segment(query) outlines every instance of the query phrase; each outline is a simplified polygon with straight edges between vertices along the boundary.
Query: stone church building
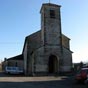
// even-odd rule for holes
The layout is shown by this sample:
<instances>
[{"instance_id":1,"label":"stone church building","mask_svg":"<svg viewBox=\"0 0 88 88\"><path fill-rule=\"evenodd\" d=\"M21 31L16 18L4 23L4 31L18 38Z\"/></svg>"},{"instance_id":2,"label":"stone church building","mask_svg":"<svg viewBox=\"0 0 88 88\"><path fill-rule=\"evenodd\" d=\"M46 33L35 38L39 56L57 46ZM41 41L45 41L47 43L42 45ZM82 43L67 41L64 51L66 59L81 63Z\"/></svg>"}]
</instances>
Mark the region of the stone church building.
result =
<instances>
[{"instance_id":1,"label":"stone church building","mask_svg":"<svg viewBox=\"0 0 88 88\"><path fill-rule=\"evenodd\" d=\"M44 5L43 3L40 11L41 17L41 30L38 31L26 37L25 40L23 49L22 54L16 56L11 58L6 59L3 63L3 68L4 70L6 66L18 66L18 67L23 69L25 75L47 75L52 74L52 75L57 73L57 74L61 72L70 72L72 68L72 51L70 49L70 39L62 33L61 28L61 24L60 7L62 6L58 5L49 3L45 3Z\"/></svg>"},{"instance_id":2,"label":"stone church building","mask_svg":"<svg viewBox=\"0 0 88 88\"><path fill-rule=\"evenodd\" d=\"M72 51L70 49L70 39L66 36L62 34L61 28L61 24L60 7L62 6L50 3L45 3L44 5L43 3L40 11L41 17L41 30L37 31L37 32L30 35L25 38L25 41L22 54L23 54L24 62L24 73L27 75L32 75L43 74L41 75L53 74L61 72L70 72L72 67Z\"/></svg>"}]
</instances>

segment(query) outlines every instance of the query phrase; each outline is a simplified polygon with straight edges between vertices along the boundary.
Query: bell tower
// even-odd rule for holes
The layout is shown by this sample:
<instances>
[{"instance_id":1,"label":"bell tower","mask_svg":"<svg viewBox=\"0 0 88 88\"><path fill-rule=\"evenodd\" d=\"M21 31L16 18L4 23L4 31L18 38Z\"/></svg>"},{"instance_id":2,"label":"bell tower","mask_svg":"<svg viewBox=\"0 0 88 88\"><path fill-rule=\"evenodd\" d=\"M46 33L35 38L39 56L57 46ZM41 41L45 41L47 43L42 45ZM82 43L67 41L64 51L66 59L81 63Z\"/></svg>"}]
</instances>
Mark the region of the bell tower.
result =
<instances>
[{"instance_id":1,"label":"bell tower","mask_svg":"<svg viewBox=\"0 0 88 88\"><path fill-rule=\"evenodd\" d=\"M54 46L52 45L56 46L61 45L61 35L62 37L61 28L61 22L60 11L60 7L62 6L58 5L49 3L46 3L42 5L42 7L40 11L41 15L41 24L42 36L42 40L44 45L51 45Z\"/></svg>"}]
</instances>

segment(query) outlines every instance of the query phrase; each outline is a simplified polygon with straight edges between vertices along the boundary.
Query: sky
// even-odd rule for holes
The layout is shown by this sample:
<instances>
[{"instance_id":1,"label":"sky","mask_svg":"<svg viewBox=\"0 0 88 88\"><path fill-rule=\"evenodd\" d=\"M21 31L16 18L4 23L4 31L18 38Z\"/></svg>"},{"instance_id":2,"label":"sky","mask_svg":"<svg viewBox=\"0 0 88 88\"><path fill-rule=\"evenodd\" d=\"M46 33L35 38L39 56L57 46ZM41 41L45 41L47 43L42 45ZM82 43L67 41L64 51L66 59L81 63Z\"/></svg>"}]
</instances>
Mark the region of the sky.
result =
<instances>
[{"instance_id":1,"label":"sky","mask_svg":"<svg viewBox=\"0 0 88 88\"><path fill-rule=\"evenodd\" d=\"M4 59L5 58L9 58L18 55L22 53L25 37L39 30L40 30L41 26L41 20L40 13L40 9L43 3L47 3L50 1L48 0L0 0L0 61L1 63ZM56 4L61 5L61 19L62 33L69 37L71 39L70 42L70 48L72 52L73 50L72 59L73 57L73 62L76 63L83 61L84 62L88 62L88 0L52 0L49 2Z\"/></svg>"}]
</instances>

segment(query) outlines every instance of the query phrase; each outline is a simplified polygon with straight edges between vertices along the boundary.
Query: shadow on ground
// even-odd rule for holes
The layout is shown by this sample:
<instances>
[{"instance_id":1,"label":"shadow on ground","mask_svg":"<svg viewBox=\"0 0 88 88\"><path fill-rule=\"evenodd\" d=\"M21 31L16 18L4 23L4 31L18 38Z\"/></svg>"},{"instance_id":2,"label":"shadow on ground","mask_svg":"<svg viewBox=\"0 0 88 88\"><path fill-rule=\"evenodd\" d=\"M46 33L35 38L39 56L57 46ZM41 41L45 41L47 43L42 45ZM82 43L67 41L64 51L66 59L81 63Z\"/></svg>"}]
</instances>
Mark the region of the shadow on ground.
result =
<instances>
[{"instance_id":1,"label":"shadow on ground","mask_svg":"<svg viewBox=\"0 0 88 88\"><path fill-rule=\"evenodd\" d=\"M50 80L46 81L48 80L44 81L39 80L41 81L36 81L33 79L32 81L32 76L30 81L24 81L22 80L22 82L18 80L20 80L22 79L18 78L17 81L13 82L8 80L3 80L5 81L0 80L0 88L88 88L88 85L80 84L75 84L73 77L74 76L69 76L65 77L64 79L64 77L59 80ZM0 77L3 78L7 77L5 78L9 77L7 78L12 77L10 78L14 80L15 76L18 77L16 76L20 76L18 75L9 75L1 73L0 72ZM56 78L59 76L54 76ZM25 79L27 78L26 76Z\"/></svg>"},{"instance_id":2,"label":"shadow on ground","mask_svg":"<svg viewBox=\"0 0 88 88\"><path fill-rule=\"evenodd\" d=\"M39 81L35 82L36 81L32 82L0 82L0 88L88 88L88 86L86 85L77 85L69 84L69 80L67 83L65 80L60 80L62 81L41 81L43 82Z\"/></svg>"},{"instance_id":3,"label":"shadow on ground","mask_svg":"<svg viewBox=\"0 0 88 88\"><path fill-rule=\"evenodd\" d=\"M22 74L8 74L4 72L0 72L0 77L24 77L26 75Z\"/></svg>"}]
</instances>

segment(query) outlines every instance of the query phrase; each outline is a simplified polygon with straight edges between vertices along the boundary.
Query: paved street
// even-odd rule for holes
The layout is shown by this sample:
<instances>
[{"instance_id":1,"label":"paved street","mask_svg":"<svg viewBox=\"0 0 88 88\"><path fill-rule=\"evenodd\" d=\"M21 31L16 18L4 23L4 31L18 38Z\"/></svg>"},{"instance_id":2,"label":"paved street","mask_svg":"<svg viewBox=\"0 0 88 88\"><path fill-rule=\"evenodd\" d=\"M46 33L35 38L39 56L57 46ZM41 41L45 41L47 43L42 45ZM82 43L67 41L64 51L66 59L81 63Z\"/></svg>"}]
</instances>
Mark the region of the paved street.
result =
<instances>
[{"instance_id":1,"label":"paved street","mask_svg":"<svg viewBox=\"0 0 88 88\"><path fill-rule=\"evenodd\" d=\"M88 88L88 85L79 84L75 84L73 79L71 78L73 77L61 76L62 77L57 76L56 77L54 76L37 77L27 77L16 75L17 76L11 75L5 75L1 73L0 76L0 88Z\"/></svg>"}]
</instances>

